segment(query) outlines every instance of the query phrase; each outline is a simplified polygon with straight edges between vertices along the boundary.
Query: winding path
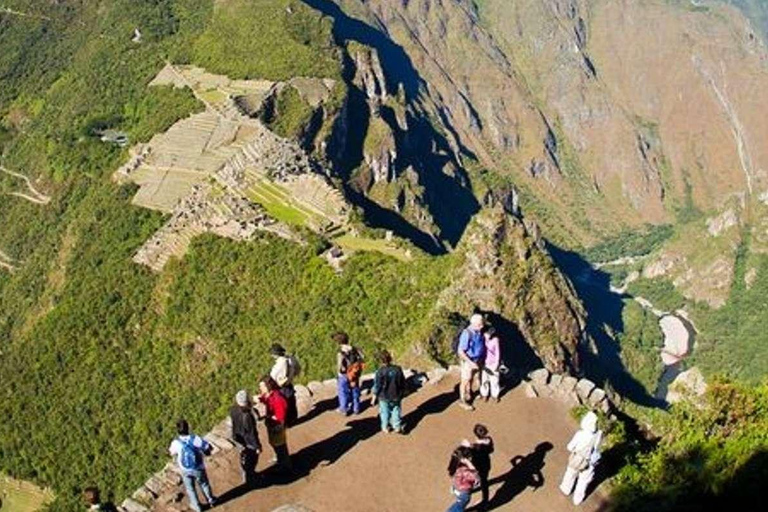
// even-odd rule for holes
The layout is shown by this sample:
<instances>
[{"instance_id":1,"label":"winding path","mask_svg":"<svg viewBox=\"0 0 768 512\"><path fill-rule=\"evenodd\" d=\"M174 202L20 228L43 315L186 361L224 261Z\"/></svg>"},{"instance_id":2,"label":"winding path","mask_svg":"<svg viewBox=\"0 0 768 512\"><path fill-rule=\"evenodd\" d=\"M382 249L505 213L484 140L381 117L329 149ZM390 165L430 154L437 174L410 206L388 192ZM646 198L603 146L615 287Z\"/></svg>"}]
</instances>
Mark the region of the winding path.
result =
<instances>
[{"instance_id":1,"label":"winding path","mask_svg":"<svg viewBox=\"0 0 768 512\"><path fill-rule=\"evenodd\" d=\"M30 193L28 194L21 192L9 192L8 195L22 198L36 204L45 205L51 202L51 198L50 197L38 191L34 186L29 178L22 174L11 171L1 165L0 166L0 172L4 173L13 177L24 181Z\"/></svg>"},{"instance_id":2,"label":"winding path","mask_svg":"<svg viewBox=\"0 0 768 512\"><path fill-rule=\"evenodd\" d=\"M15 271L16 269L15 265L13 265L14 260L0 249L0 268L3 268L11 272Z\"/></svg>"}]
</instances>

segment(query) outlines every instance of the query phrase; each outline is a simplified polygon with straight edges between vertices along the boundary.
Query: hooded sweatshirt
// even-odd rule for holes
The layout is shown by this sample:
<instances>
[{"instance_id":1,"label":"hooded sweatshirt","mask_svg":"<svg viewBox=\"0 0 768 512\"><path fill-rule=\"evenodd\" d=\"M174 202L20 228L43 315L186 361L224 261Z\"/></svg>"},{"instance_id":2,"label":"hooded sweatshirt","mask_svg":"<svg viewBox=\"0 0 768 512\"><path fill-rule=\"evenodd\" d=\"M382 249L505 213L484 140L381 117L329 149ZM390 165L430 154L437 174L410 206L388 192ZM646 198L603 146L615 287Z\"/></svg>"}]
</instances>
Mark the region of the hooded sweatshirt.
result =
<instances>
[{"instance_id":1,"label":"hooded sweatshirt","mask_svg":"<svg viewBox=\"0 0 768 512\"><path fill-rule=\"evenodd\" d=\"M602 431L597 430L597 417L594 412L589 412L581 420L581 428L574 436L567 446L569 452L576 452L583 453L591 449L591 453L586 454L590 457L590 463L594 465L600 458L599 446L602 439Z\"/></svg>"}]
</instances>

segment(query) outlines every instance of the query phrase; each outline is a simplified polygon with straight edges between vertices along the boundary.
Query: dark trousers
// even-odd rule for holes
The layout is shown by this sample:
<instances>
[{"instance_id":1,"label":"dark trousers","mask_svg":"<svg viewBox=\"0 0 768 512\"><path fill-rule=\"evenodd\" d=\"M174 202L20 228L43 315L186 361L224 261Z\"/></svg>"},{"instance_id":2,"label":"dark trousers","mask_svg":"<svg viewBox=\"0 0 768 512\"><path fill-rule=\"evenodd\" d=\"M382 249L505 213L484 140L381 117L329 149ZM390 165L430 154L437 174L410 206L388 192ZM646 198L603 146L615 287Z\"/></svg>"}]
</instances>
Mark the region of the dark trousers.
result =
<instances>
[{"instance_id":1,"label":"dark trousers","mask_svg":"<svg viewBox=\"0 0 768 512\"><path fill-rule=\"evenodd\" d=\"M257 477L256 468L259 456L255 449L249 448L243 448L240 453L240 462L244 483L246 486L252 486L256 484Z\"/></svg>"},{"instance_id":2,"label":"dark trousers","mask_svg":"<svg viewBox=\"0 0 768 512\"><path fill-rule=\"evenodd\" d=\"M479 470L478 473L480 480L480 486L481 490L482 500L480 505L482 510L488 504L489 500L489 477L490 469L486 470Z\"/></svg>"},{"instance_id":3,"label":"dark trousers","mask_svg":"<svg viewBox=\"0 0 768 512\"><path fill-rule=\"evenodd\" d=\"M295 425L298 418L298 414L296 396L294 386L291 384L280 389L281 393L286 399L287 403L286 426L290 427Z\"/></svg>"}]
</instances>

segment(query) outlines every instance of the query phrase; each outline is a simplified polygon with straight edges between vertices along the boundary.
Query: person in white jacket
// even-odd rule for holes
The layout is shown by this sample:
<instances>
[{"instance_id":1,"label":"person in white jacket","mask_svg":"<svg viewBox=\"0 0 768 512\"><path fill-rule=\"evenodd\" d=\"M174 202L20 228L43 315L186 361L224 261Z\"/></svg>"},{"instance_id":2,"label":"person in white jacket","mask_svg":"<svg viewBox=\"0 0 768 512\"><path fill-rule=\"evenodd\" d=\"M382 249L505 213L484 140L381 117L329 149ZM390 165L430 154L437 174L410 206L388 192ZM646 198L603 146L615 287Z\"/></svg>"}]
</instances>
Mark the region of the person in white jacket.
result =
<instances>
[{"instance_id":1,"label":"person in white jacket","mask_svg":"<svg viewBox=\"0 0 768 512\"><path fill-rule=\"evenodd\" d=\"M578 505L585 499L587 487L594 477L594 470L600 458L600 444L602 440L603 432L597 429L597 417L595 413L590 411L581 419L581 427L566 447L570 453L567 468L559 489L568 497L573 492L573 505Z\"/></svg>"}]
</instances>

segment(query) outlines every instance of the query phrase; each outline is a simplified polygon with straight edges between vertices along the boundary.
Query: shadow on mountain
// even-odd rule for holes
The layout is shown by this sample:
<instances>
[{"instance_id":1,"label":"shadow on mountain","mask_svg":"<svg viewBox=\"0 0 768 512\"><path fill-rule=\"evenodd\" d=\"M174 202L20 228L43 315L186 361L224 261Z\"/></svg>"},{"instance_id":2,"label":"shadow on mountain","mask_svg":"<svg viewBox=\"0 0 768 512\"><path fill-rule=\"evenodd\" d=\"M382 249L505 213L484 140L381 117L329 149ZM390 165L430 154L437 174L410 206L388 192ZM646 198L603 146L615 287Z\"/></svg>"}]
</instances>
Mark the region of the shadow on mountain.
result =
<instances>
[{"instance_id":1,"label":"shadow on mountain","mask_svg":"<svg viewBox=\"0 0 768 512\"><path fill-rule=\"evenodd\" d=\"M423 82L405 51L391 40L387 34L361 21L349 16L336 4L329 0L301 0L307 5L327 16L334 20L333 35L338 42L355 41L377 50L383 67L385 71L388 90L394 91L398 89L398 84L402 84L408 99L415 98Z\"/></svg>"},{"instance_id":2,"label":"shadow on mountain","mask_svg":"<svg viewBox=\"0 0 768 512\"><path fill-rule=\"evenodd\" d=\"M610 500L599 507L597 512L682 512L717 511L734 509L741 510L764 510L768 501L768 488L765 484L768 480L768 451L761 450L751 455L749 459L737 469L729 479L721 484L706 480L707 473L700 468L706 467L706 456L700 451L695 450L680 454L672 461L662 466L659 473L653 476L658 485L650 487L646 485L622 486L613 491Z\"/></svg>"},{"instance_id":3,"label":"shadow on mountain","mask_svg":"<svg viewBox=\"0 0 768 512\"><path fill-rule=\"evenodd\" d=\"M650 394L626 369L620 356L621 347L618 342L609 335L606 328L615 333L624 333L622 314L624 305L623 296L610 290L610 276L606 273L596 269L576 252L571 252L548 243L547 247L554 261L572 282L579 297L587 308L587 333L594 342L596 353L590 350L583 350L580 355L585 375L599 385L607 383L621 395L637 404L650 407L665 407L666 403Z\"/></svg>"},{"instance_id":4,"label":"shadow on mountain","mask_svg":"<svg viewBox=\"0 0 768 512\"><path fill-rule=\"evenodd\" d=\"M418 177L418 187L424 191L420 197L438 229L440 241L408 222L395 208L375 207L373 202L353 195L350 200L364 211L366 220L372 227L389 229L432 255L446 252L442 240L455 247L472 217L480 207L469 186L469 180L446 137L437 131L419 103L419 96L425 85L404 49L392 41L384 31L349 16L334 2L326 0L303 0L305 4L333 19L333 36L340 46L351 40L375 49L379 55L387 90L391 92L402 90L409 107L407 113L407 129L401 129L392 108L386 105L380 107L381 119L389 126L394 135L397 155L394 172L398 178L411 167ZM355 63L346 55L344 61L344 79L350 86L346 138L333 143L327 152L334 157L334 169L345 182L349 181L355 170L364 165L363 146L372 115L366 94L352 84L355 73ZM444 122L448 130L459 140L449 123ZM459 152L472 157L470 151L462 147Z\"/></svg>"}]
</instances>

